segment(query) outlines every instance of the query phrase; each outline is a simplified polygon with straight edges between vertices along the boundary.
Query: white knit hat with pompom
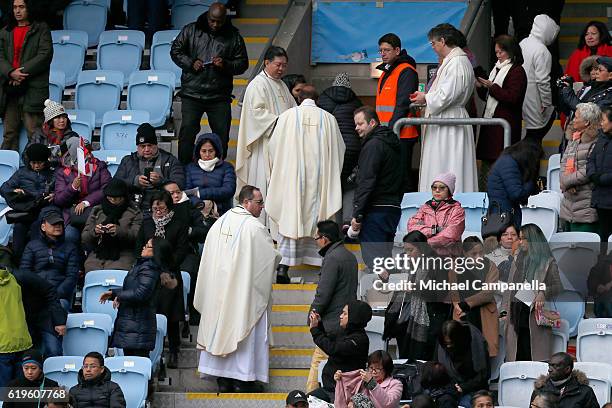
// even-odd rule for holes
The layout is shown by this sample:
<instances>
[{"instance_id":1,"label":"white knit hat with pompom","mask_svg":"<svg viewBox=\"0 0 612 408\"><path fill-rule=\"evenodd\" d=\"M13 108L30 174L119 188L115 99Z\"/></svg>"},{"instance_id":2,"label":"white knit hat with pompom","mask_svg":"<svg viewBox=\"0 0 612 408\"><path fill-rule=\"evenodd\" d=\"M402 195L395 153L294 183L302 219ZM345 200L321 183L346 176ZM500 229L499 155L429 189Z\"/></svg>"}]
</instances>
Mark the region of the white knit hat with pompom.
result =
<instances>
[{"instance_id":1,"label":"white knit hat with pompom","mask_svg":"<svg viewBox=\"0 0 612 408\"><path fill-rule=\"evenodd\" d=\"M44 103L45 108L44 109L44 119L45 123L63 114L66 114L64 107L61 104L47 98Z\"/></svg>"}]
</instances>

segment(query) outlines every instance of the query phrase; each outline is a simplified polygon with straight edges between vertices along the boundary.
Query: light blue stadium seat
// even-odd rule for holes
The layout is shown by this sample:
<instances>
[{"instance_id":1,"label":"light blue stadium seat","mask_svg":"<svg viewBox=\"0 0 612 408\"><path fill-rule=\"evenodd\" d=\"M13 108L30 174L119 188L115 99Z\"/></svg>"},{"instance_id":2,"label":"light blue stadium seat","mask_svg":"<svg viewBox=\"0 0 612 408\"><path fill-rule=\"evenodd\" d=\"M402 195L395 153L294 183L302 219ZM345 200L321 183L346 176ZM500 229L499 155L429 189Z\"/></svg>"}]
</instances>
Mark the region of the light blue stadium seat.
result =
<instances>
[{"instance_id":1,"label":"light blue stadium seat","mask_svg":"<svg viewBox=\"0 0 612 408\"><path fill-rule=\"evenodd\" d=\"M157 324L156 335L155 347L150 353L150 359L153 364L152 372L155 372L159 367L163 350L164 343L164 339L167 333L167 318L162 314L156 314L156 326Z\"/></svg>"},{"instance_id":2,"label":"light blue stadium seat","mask_svg":"<svg viewBox=\"0 0 612 408\"><path fill-rule=\"evenodd\" d=\"M563 319L567 320L569 327L569 336L575 336L578 332L579 323L582 321L585 313L585 298L578 292L570 290L564 290L555 298L554 302L549 302L548 307L553 310L557 310Z\"/></svg>"},{"instance_id":3,"label":"light blue stadium seat","mask_svg":"<svg viewBox=\"0 0 612 408\"><path fill-rule=\"evenodd\" d=\"M535 380L541 375L548 373L548 364L543 362L527 361L520 361L516 362L508 362L501 365L498 387L498 400L500 405L521 407L525 407L529 406Z\"/></svg>"},{"instance_id":4,"label":"light blue stadium seat","mask_svg":"<svg viewBox=\"0 0 612 408\"><path fill-rule=\"evenodd\" d=\"M105 356L108 348L108 339L112 331L112 320L110 316L106 314L94 313L72 313L67 316L66 331L62 344L64 355L83 356L92 351L96 351Z\"/></svg>"},{"instance_id":5,"label":"light blue stadium seat","mask_svg":"<svg viewBox=\"0 0 612 408\"><path fill-rule=\"evenodd\" d=\"M600 362L576 362L574 365L574 369L581 371L586 375L589 381L589 385L593 390L600 406L604 406L605 403L610 402L611 392L610 392L612 383L611 379L612 371L612 365Z\"/></svg>"},{"instance_id":6,"label":"light blue stadium seat","mask_svg":"<svg viewBox=\"0 0 612 408\"><path fill-rule=\"evenodd\" d=\"M105 113L103 117L103 121L101 129L100 144L101 149L106 150L127 150L136 151L136 140L137 128L143 123L149 121L149 115L147 111L133 110L113 110Z\"/></svg>"},{"instance_id":7,"label":"light blue stadium seat","mask_svg":"<svg viewBox=\"0 0 612 408\"><path fill-rule=\"evenodd\" d=\"M542 231L548 241L557 232L561 198L560 194L549 190L547 190L529 198L527 205L522 207L522 225L526 225L532 223L537 225Z\"/></svg>"},{"instance_id":8,"label":"light blue stadium seat","mask_svg":"<svg viewBox=\"0 0 612 408\"><path fill-rule=\"evenodd\" d=\"M173 41L180 32L180 30L165 30L156 32L153 36L151 48L150 65L152 70L160 70L173 72L175 75L175 87L179 89L182 69L176 65L170 56L170 49Z\"/></svg>"},{"instance_id":9,"label":"light blue stadium seat","mask_svg":"<svg viewBox=\"0 0 612 408\"><path fill-rule=\"evenodd\" d=\"M452 197L460 203L465 212L465 230L478 232L481 231L481 220L483 215L485 215L488 205L487 193L483 192L471 192L467 193L457 193Z\"/></svg>"},{"instance_id":10,"label":"light blue stadium seat","mask_svg":"<svg viewBox=\"0 0 612 408\"><path fill-rule=\"evenodd\" d=\"M121 161L123 157L130 155L132 152L125 150L98 150L93 152L93 156L107 163L107 168L113 177L117 171Z\"/></svg>"},{"instance_id":11,"label":"light blue stadium seat","mask_svg":"<svg viewBox=\"0 0 612 408\"><path fill-rule=\"evenodd\" d=\"M386 350L384 339L383 341L384 323L384 316L372 316L372 319L368 323L365 329L367 335L369 340L369 353L378 350Z\"/></svg>"},{"instance_id":12,"label":"light blue stadium seat","mask_svg":"<svg viewBox=\"0 0 612 408\"><path fill-rule=\"evenodd\" d=\"M66 86L72 86L76 84L79 72L82 70L88 45L88 37L87 32L83 31L65 30L56 30L51 32L53 43L53 58L51 64L51 70L62 71L65 75L65 80Z\"/></svg>"},{"instance_id":13,"label":"light blue stadium seat","mask_svg":"<svg viewBox=\"0 0 612 408\"><path fill-rule=\"evenodd\" d=\"M49 77L49 99L50 99L56 102L61 103L62 101L64 89L66 85L65 74L61 71L51 70Z\"/></svg>"},{"instance_id":14,"label":"light blue stadium seat","mask_svg":"<svg viewBox=\"0 0 612 408\"><path fill-rule=\"evenodd\" d=\"M81 110L67 110L66 112L70 121L72 130L91 143L93 133L95 126L95 114L93 111L80 109Z\"/></svg>"},{"instance_id":15,"label":"light blue stadium seat","mask_svg":"<svg viewBox=\"0 0 612 408\"><path fill-rule=\"evenodd\" d=\"M58 356L56 357L50 357L45 360L43 364L43 371L46 377L59 383L60 386L63 386L69 389L78 383L78 371L82 368L83 360L83 356Z\"/></svg>"},{"instance_id":16,"label":"light blue stadium seat","mask_svg":"<svg viewBox=\"0 0 612 408\"><path fill-rule=\"evenodd\" d=\"M118 109L120 101L124 80L123 74L118 71L90 70L92 71L81 71L78 78L75 97L75 108L79 109L92 110L95 114L95 122L96 126L101 126L104 113L108 111Z\"/></svg>"},{"instance_id":17,"label":"light blue stadium seat","mask_svg":"<svg viewBox=\"0 0 612 408\"><path fill-rule=\"evenodd\" d=\"M90 313L101 313L109 315L114 320L118 311L112 307L112 302L107 302L102 305L99 301L101 294L109 290L122 288L124 279L128 272L123 270L98 270L85 273L85 279L82 294L82 304L83 312Z\"/></svg>"},{"instance_id":18,"label":"light blue stadium seat","mask_svg":"<svg viewBox=\"0 0 612 408\"><path fill-rule=\"evenodd\" d=\"M4 198L0 197L0 245L7 246L12 236L13 228L13 224L7 224L5 214L9 210L8 206Z\"/></svg>"},{"instance_id":19,"label":"light blue stadium seat","mask_svg":"<svg viewBox=\"0 0 612 408\"><path fill-rule=\"evenodd\" d=\"M612 318L591 318L582 320L578 326L576 344L576 357L578 361L589 362L598 362L612 364L612 354L609 352L612 347Z\"/></svg>"},{"instance_id":20,"label":"light blue stadium seat","mask_svg":"<svg viewBox=\"0 0 612 408\"><path fill-rule=\"evenodd\" d=\"M74 0L64 9L63 20L63 25L65 30L85 31L88 36L88 47L97 46L100 35L105 29L107 22L107 17L110 4L110 0Z\"/></svg>"},{"instance_id":21,"label":"light blue stadium seat","mask_svg":"<svg viewBox=\"0 0 612 408\"><path fill-rule=\"evenodd\" d=\"M174 73L167 71L138 71L131 74L128 87L127 108L133 110L140 110L147 111L150 117L149 123L154 127L158 127L163 126L170 115L174 93L175 76Z\"/></svg>"},{"instance_id":22,"label":"light blue stadium seat","mask_svg":"<svg viewBox=\"0 0 612 408\"><path fill-rule=\"evenodd\" d=\"M586 296L588 291L587 286L587 282L588 272L597 262L600 250L600 239L598 234L585 232L562 232L554 234L549 240L550 249L557 262L562 283L564 288L574 290Z\"/></svg>"},{"instance_id":23,"label":"light blue stadium seat","mask_svg":"<svg viewBox=\"0 0 612 408\"><path fill-rule=\"evenodd\" d=\"M181 29L186 25L197 20L198 17L203 13L207 11L212 1L200 0L175 0L172 6L171 17L171 26L175 29Z\"/></svg>"},{"instance_id":24,"label":"light blue stadium seat","mask_svg":"<svg viewBox=\"0 0 612 408\"><path fill-rule=\"evenodd\" d=\"M121 357L113 357L105 359L105 366L111 371L111 379L121 387L126 401L126 408L142 408L145 406L148 387L148 381L151 377L151 372L152 364L150 358L131 356L125 356Z\"/></svg>"},{"instance_id":25,"label":"light blue stadium seat","mask_svg":"<svg viewBox=\"0 0 612 408\"><path fill-rule=\"evenodd\" d=\"M397 228L395 242L400 243L407 232L407 227L409 219L416 214L418 210L424 203L432 198L431 193L421 192L405 193L401 203L401 216Z\"/></svg>"},{"instance_id":26,"label":"light blue stadium seat","mask_svg":"<svg viewBox=\"0 0 612 408\"><path fill-rule=\"evenodd\" d=\"M11 150L0 150L0 185L6 181L19 169L19 165L20 157L18 152Z\"/></svg>"},{"instance_id":27,"label":"light blue stadium seat","mask_svg":"<svg viewBox=\"0 0 612 408\"><path fill-rule=\"evenodd\" d=\"M188 322L188 315L189 311L188 302L188 297L190 290L191 277L190 277L189 273L185 271L181 271L181 275L183 283L183 292L184 302L185 312L187 320Z\"/></svg>"},{"instance_id":28,"label":"light blue stadium seat","mask_svg":"<svg viewBox=\"0 0 612 408\"><path fill-rule=\"evenodd\" d=\"M552 329L553 337L553 354L559 352L567 352L567 348L570 335L570 331L569 322L565 319L561 318L561 327Z\"/></svg>"},{"instance_id":29,"label":"light blue stadium seat","mask_svg":"<svg viewBox=\"0 0 612 408\"><path fill-rule=\"evenodd\" d=\"M135 30L112 30L103 32L100 37L97 52L97 68L103 70L114 70L122 72L124 76L124 84L125 86L131 73L140 69L142 58L142 54L145 44L145 33Z\"/></svg>"},{"instance_id":30,"label":"light blue stadium seat","mask_svg":"<svg viewBox=\"0 0 612 408\"><path fill-rule=\"evenodd\" d=\"M547 176L547 189L560 193L561 193L560 182L560 154L554 154L549 157L548 161Z\"/></svg>"}]
</instances>

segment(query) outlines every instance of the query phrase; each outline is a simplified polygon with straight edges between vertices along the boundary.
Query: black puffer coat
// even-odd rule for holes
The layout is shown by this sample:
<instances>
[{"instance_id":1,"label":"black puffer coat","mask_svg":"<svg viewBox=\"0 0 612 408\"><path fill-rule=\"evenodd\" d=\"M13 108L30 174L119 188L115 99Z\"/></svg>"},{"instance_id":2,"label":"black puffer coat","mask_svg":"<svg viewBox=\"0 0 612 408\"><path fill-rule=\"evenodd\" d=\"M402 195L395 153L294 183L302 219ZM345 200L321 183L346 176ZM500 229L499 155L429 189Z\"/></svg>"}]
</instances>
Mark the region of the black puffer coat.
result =
<instances>
[{"instance_id":1,"label":"black puffer coat","mask_svg":"<svg viewBox=\"0 0 612 408\"><path fill-rule=\"evenodd\" d=\"M71 405L76 408L126 408L126 403L123 392L117 383L111 381L111 373L108 368L104 367L103 374L92 380L84 380L82 368L78 374L78 384L72 387L69 392Z\"/></svg>"},{"instance_id":2,"label":"black puffer coat","mask_svg":"<svg viewBox=\"0 0 612 408\"><path fill-rule=\"evenodd\" d=\"M113 296L118 298L120 303L111 342L111 347L147 350L153 350L155 346L156 332L156 305L160 284L160 268L152 258L139 258L125 278L122 289L113 289Z\"/></svg>"},{"instance_id":3,"label":"black puffer coat","mask_svg":"<svg viewBox=\"0 0 612 408\"><path fill-rule=\"evenodd\" d=\"M610 142L612 141L612 134L605 133L600 130L598 137L592 149L587 161L587 175L591 181L595 184L592 195L591 202L591 206L595 208L606 209L612 209L612 146Z\"/></svg>"},{"instance_id":4,"label":"black puffer coat","mask_svg":"<svg viewBox=\"0 0 612 408\"><path fill-rule=\"evenodd\" d=\"M233 88L233 76L243 74L248 69L248 59L246 47L243 39L237 30L228 19L219 31L211 33L207 19L208 11L199 16L196 22L186 25L175 39L171 47L170 54L173 61L182 68L180 96L194 98L206 102L230 102ZM210 63L214 57L221 57L223 61L223 68L217 68ZM201 71L193 71L193 64L197 58L205 64Z\"/></svg>"},{"instance_id":5,"label":"black puffer coat","mask_svg":"<svg viewBox=\"0 0 612 408\"><path fill-rule=\"evenodd\" d=\"M324 90L317 101L318 106L330 113L335 117L338 123L346 148L341 176L341 180L343 191L347 183L346 179L351 173L358 161L361 148L361 142L355 130L354 116L353 112L363 104L351 89L343 86L333 86Z\"/></svg>"},{"instance_id":6,"label":"black puffer coat","mask_svg":"<svg viewBox=\"0 0 612 408\"><path fill-rule=\"evenodd\" d=\"M26 388L47 389L58 388L59 384L55 381L45 377L42 375L38 380L31 381L21 376L15 379L8 383L7 387L16 388ZM46 405L43 401L25 403L27 402L4 402L2 406L4 408L38 408Z\"/></svg>"}]
</instances>

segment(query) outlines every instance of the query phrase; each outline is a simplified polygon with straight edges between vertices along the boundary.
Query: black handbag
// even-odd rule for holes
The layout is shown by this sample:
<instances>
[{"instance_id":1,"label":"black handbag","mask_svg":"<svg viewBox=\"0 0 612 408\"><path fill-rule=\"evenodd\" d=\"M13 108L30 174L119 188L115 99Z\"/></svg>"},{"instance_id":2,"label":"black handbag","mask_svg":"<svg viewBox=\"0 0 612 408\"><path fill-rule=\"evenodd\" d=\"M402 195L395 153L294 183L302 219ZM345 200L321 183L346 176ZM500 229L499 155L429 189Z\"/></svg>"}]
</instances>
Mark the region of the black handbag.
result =
<instances>
[{"instance_id":1,"label":"black handbag","mask_svg":"<svg viewBox=\"0 0 612 408\"><path fill-rule=\"evenodd\" d=\"M513 211L510 212L502 211L499 203L495 201L490 204L486 214L481 218L481 237L484 239L490 236L497 236L507 229L513 223ZM495 207L497 206L498 212L492 212Z\"/></svg>"},{"instance_id":2,"label":"black handbag","mask_svg":"<svg viewBox=\"0 0 612 408\"><path fill-rule=\"evenodd\" d=\"M70 210L70 225L76 228L81 230L83 229L92 210L91 206L85 208L83 212L78 216L75 211L76 204Z\"/></svg>"}]
</instances>

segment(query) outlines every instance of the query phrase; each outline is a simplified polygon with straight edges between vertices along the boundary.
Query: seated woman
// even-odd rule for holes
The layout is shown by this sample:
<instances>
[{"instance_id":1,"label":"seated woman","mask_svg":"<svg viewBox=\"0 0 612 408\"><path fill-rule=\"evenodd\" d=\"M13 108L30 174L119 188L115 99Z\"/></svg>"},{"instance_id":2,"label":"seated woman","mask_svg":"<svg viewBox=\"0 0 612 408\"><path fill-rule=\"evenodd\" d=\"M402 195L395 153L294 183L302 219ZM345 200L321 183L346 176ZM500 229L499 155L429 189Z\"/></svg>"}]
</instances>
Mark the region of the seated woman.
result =
<instances>
[{"instance_id":1,"label":"seated woman","mask_svg":"<svg viewBox=\"0 0 612 408\"><path fill-rule=\"evenodd\" d=\"M190 250L188 239L188 231L189 227L185 220L176 216L171 195L166 191L157 191L152 194L151 201L151 212L144 217L142 226L140 230L137 247L142 248L151 238L158 237L164 238L171 243L173 256L167 262L170 271L168 284L160 289L157 312L167 316L168 324L169 357L167 361L167 368L177 368L180 343L180 322L184 320L185 315L183 295L183 284L179 266Z\"/></svg>"},{"instance_id":2,"label":"seated woman","mask_svg":"<svg viewBox=\"0 0 612 408\"><path fill-rule=\"evenodd\" d=\"M595 103L581 103L577 105L571 127L573 131L566 131L567 145L562 157L560 165L560 185L563 196L561 203L560 217L569 224L569 231L598 232L597 210L591 206L591 201L593 186L587 175L587 160L593 146L597 140L601 118L601 110Z\"/></svg>"},{"instance_id":3,"label":"seated woman","mask_svg":"<svg viewBox=\"0 0 612 408\"><path fill-rule=\"evenodd\" d=\"M112 347L122 348L125 356L132 356L149 357L150 352L155 348L156 332L157 328L156 319L156 301L160 288L160 275L167 270L166 262L172 258L172 246L166 239L156 237L148 241L142 249L140 256L125 277L122 288L110 290L101 295L100 300L103 304L108 300L113 300L113 307L118 309L110 345Z\"/></svg>"},{"instance_id":4,"label":"seated woman","mask_svg":"<svg viewBox=\"0 0 612 408\"><path fill-rule=\"evenodd\" d=\"M70 121L64 107L60 104L47 98L44 104L44 122L41 128L34 131L30 140L28 146L35 143L43 144L50 147L51 152L51 156L50 160L52 169L60 166L61 153L60 148L62 142L72 137L79 136L76 132L72 131ZM25 151L24 157L28 154Z\"/></svg>"},{"instance_id":5,"label":"seated woman","mask_svg":"<svg viewBox=\"0 0 612 408\"><path fill-rule=\"evenodd\" d=\"M65 239L79 246L81 241L80 234L93 207L101 203L103 196L103 190L111 178L105 162L99 160L92 155L91 144L85 144L85 166L90 175L79 174L77 160L77 151L81 139L75 136L63 141L61 147L62 154L61 165L56 171L55 176L56 181L55 188L54 203L62 209L65 222Z\"/></svg>"},{"instance_id":6,"label":"seated woman","mask_svg":"<svg viewBox=\"0 0 612 408\"><path fill-rule=\"evenodd\" d=\"M435 340L438 336L443 322L449 318L450 306L437 298L438 293L419 289L419 282L426 282L432 280L446 280L446 272L423 266L416 270L411 270L407 277L415 286L415 290L409 291L396 291L385 313L384 334L384 339L397 338L399 358L415 360L429 360L433 357ZM436 254L429 245L425 236L420 231L412 231L403 238L405 256L410 259L428 259L435 258Z\"/></svg>"},{"instance_id":7,"label":"seated woman","mask_svg":"<svg viewBox=\"0 0 612 408\"><path fill-rule=\"evenodd\" d=\"M339 370L333 375L336 382L336 388L334 406L339 407L347 406L352 408L354 405L355 398L366 398L370 400L376 408L397 408L402 395L403 386L400 381L392 377L393 369L393 361L388 352L382 350L378 350L368 355L367 370L362 369L349 372L343 372Z\"/></svg>"},{"instance_id":8,"label":"seated woman","mask_svg":"<svg viewBox=\"0 0 612 408\"><path fill-rule=\"evenodd\" d=\"M507 282L510 267L512 260L512 255L513 247L518 241L519 234L516 227L513 223L505 229L498 237L491 237L494 243L493 249L488 252L485 249L485 256L498 267L499 273L499 281ZM485 241L485 246L489 239L488 237Z\"/></svg>"},{"instance_id":9,"label":"seated woman","mask_svg":"<svg viewBox=\"0 0 612 408\"><path fill-rule=\"evenodd\" d=\"M14 223L12 248L16 262L19 263L24 249L29 240L32 223L36 220L42 208L51 204L54 198L55 177L49 163L50 151L45 145L37 143L26 147L24 161L25 166L18 169L0 188L0 194L11 208L24 214Z\"/></svg>"},{"instance_id":10,"label":"seated woman","mask_svg":"<svg viewBox=\"0 0 612 408\"><path fill-rule=\"evenodd\" d=\"M424 234L428 239L429 245L440 255L458 254L460 250L461 237L465 229L465 212L459 203L452 198L454 192L456 176L451 173L443 173L434 178L431 186L433 198L422 205L414 216L409 219L408 226L408 232L418 231Z\"/></svg>"},{"instance_id":11,"label":"seated woman","mask_svg":"<svg viewBox=\"0 0 612 408\"><path fill-rule=\"evenodd\" d=\"M120 179L113 178L106 186L103 191L104 197L101 204L93 208L82 233L82 244L89 253L84 265L86 273L92 270L113 269L130 270L135 259L132 247L137 238L142 224L143 216L139 208L129 200L128 186Z\"/></svg>"},{"instance_id":12,"label":"seated woman","mask_svg":"<svg viewBox=\"0 0 612 408\"><path fill-rule=\"evenodd\" d=\"M446 369L441 363L433 361L428 361L421 367L421 385L425 394L430 395L436 404L437 408L457 408L459 398L459 394Z\"/></svg>"},{"instance_id":13,"label":"seated woman","mask_svg":"<svg viewBox=\"0 0 612 408\"><path fill-rule=\"evenodd\" d=\"M193 203L197 206L203 206L205 200L212 200L217 206L219 216L232 208L232 199L236 189L236 175L233 166L228 162L221 159L221 154L222 150L220 138L215 133L207 133L199 136L195 145L193 162L188 164L186 168L186 190L197 189L197 195L191 198Z\"/></svg>"},{"instance_id":14,"label":"seated woman","mask_svg":"<svg viewBox=\"0 0 612 408\"><path fill-rule=\"evenodd\" d=\"M484 256L484 251L482 243L479 238L473 236L465 239L463 243L463 259L467 262L471 259L473 267L458 267L449 273L449 281L466 285L466 290L454 291L450 293L453 304L453 319L459 321L467 321L481 331L488 344L489 357L496 357L498 350L499 325L498 318L498 311L494 296L495 290L477 290L474 286L475 281L484 284L498 283L499 271L494 263Z\"/></svg>"},{"instance_id":15,"label":"seated woman","mask_svg":"<svg viewBox=\"0 0 612 408\"><path fill-rule=\"evenodd\" d=\"M500 316L506 320L504 340L505 338L506 361L542 361L547 360L552 356L553 338L551 327L541 326L536 323L535 312L543 309L546 301L552 301L562 288L557 264L552 254L548 243L540 228L534 224L526 224L520 230L520 244L518 252L511 267L508 282L517 283L537 281L546 285L546 289L542 291L537 291L529 307L514 296L516 292L512 291L504 291Z\"/></svg>"}]
</instances>

